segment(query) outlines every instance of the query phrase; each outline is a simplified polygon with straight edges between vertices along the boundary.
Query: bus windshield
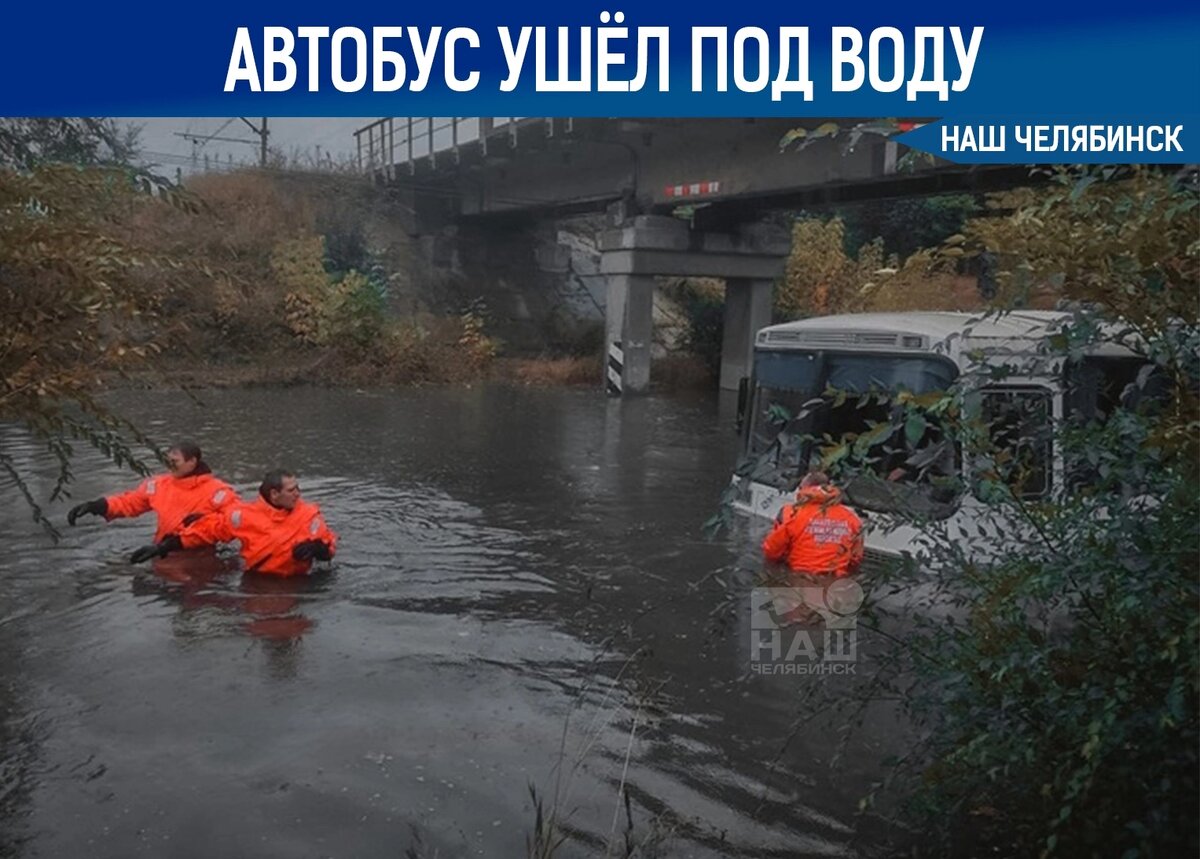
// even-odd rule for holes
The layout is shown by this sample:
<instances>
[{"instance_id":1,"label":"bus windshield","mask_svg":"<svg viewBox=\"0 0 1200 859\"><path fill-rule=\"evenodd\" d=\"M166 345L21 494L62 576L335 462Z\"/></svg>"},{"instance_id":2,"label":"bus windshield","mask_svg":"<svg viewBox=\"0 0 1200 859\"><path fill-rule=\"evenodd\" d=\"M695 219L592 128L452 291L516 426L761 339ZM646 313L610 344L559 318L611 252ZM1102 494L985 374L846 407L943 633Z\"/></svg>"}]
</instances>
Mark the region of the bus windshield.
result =
<instances>
[{"instance_id":1,"label":"bus windshield","mask_svg":"<svg viewBox=\"0 0 1200 859\"><path fill-rule=\"evenodd\" d=\"M837 439L847 433L864 433L874 423L890 420L891 406L876 399L864 400L855 394L910 392L917 395L946 390L957 376L957 369L951 361L934 355L899 355L811 351L763 351L755 353L755 389L751 407L746 448L748 455L768 461L755 478L784 490L796 486L814 451L808 437ZM869 451L872 472L846 485L847 498L861 507L888 512L903 510L931 516L950 515L957 494L948 488L958 471L957 452L932 423L918 440L892 439ZM840 398L822 396L829 388L847 394Z\"/></svg>"}]
</instances>

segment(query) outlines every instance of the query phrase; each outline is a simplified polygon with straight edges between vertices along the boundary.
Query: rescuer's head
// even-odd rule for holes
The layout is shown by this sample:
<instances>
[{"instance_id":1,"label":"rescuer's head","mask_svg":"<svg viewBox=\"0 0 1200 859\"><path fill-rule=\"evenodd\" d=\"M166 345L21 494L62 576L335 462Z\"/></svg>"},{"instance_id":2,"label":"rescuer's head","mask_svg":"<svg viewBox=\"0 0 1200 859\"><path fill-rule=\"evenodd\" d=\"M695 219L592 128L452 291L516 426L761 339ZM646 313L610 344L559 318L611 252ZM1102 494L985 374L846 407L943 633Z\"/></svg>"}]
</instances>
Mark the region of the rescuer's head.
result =
<instances>
[{"instance_id":1,"label":"rescuer's head","mask_svg":"<svg viewBox=\"0 0 1200 859\"><path fill-rule=\"evenodd\" d=\"M272 506L281 509L292 510L300 499L301 493L297 478L292 472L280 469L271 471L266 474L260 486L259 491L260 496Z\"/></svg>"},{"instance_id":2,"label":"rescuer's head","mask_svg":"<svg viewBox=\"0 0 1200 859\"><path fill-rule=\"evenodd\" d=\"M799 488L802 489L818 486L828 486L832 483L829 477L825 472L818 470L812 470L807 473L802 480Z\"/></svg>"},{"instance_id":3,"label":"rescuer's head","mask_svg":"<svg viewBox=\"0 0 1200 859\"><path fill-rule=\"evenodd\" d=\"M177 478L182 478L207 470L203 465L201 448L192 441L180 441L167 450L167 466L172 475Z\"/></svg>"}]
</instances>

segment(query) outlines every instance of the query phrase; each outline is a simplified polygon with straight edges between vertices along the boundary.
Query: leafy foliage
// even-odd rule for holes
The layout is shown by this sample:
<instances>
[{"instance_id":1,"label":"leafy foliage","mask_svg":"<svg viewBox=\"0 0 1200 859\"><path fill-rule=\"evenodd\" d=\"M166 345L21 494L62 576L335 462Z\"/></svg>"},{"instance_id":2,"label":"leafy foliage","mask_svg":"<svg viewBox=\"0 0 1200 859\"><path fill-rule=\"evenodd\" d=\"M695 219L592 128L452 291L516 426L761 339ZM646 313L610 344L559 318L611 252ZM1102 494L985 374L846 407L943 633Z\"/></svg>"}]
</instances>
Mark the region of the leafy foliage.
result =
<instances>
[{"instance_id":1,"label":"leafy foliage","mask_svg":"<svg viewBox=\"0 0 1200 859\"><path fill-rule=\"evenodd\" d=\"M426 333L415 326L399 324L387 318L382 285L378 279L353 269L341 274L327 274L323 238L319 236L304 236L280 243L271 256L273 278L286 289L284 308L286 324L293 335L307 345L330 348L352 360L366 362L376 368L410 358L426 342ZM494 357L497 346L484 332L483 307L473 305L456 319L458 327L457 344L462 350L458 361L479 370Z\"/></svg>"},{"instance_id":2,"label":"leafy foliage","mask_svg":"<svg viewBox=\"0 0 1200 859\"><path fill-rule=\"evenodd\" d=\"M24 171L43 164L66 163L81 165L128 165L137 151L140 129L122 125L112 118L0 117L0 165Z\"/></svg>"},{"instance_id":3,"label":"leafy foliage","mask_svg":"<svg viewBox=\"0 0 1200 859\"><path fill-rule=\"evenodd\" d=\"M883 268L882 247L879 242L864 246L856 259L848 257L844 249L844 224L836 219L825 222L817 219L804 219L794 223L792 251L788 258L785 277L776 297L776 309L786 319L854 311L860 304L861 285L871 280L874 272Z\"/></svg>"},{"instance_id":4,"label":"leafy foliage","mask_svg":"<svg viewBox=\"0 0 1200 859\"><path fill-rule=\"evenodd\" d=\"M814 128L796 127L784 134L779 143L781 153L791 149L798 152L823 141L830 141L838 145L843 155L852 154L865 138L868 142L884 141L913 128L913 123L892 118L882 118L847 125L834 121L827 121ZM898 171L907 172L934 165L934 156L917 150L909 150L897 160Z\"/></svg>"},{"instance_id":5,"label":"leafy foliage","mask_svg":"<svg viewBox=\"0 0 1200 859\"><path fill-rule=\"evenodd\" d=\"M921 526L922 542L902 566L879 573L872 583L872 622L879 631L904 628L903 644L880 658L876 692L903 688L909 716L925 730L888 780L908 794L910 808L942 822L943 846L952 853L967 843L989 845L1005 854L1082 855L1098 853L1134 856L1197 850L1200 838L1191 810L1197 799L1200 674L1196 523L1200 518L1195 470L1183 466L1179 450L1156 443L1163 416L1147 406L1115 408L1102 422L1069 421L1058 426L1054 438L1066 464L1090 464L1089 481L1027 498L1029 434L1002 444L1005 434L970 410L971 388L995 378L963 378L938 406L942 427L972 465L957 490L984 505L966 529L955 521L928 521L902 512L894 521ZM847 476L871 467L863 450L852 449L839 465ZM894 419L902 428L922 413L906 407ZM1184 370L1165 362L1159 373Z\"/></svg>"},{"instance_id":6,"label":"leafy foliage","mask_svg":"<svg viewBox=\"0 0 1200 859\"><path fill-rule=\"evenodd\" d=\"M785 319L853 312L923 310L980 310L984 303L973 277L959 277L951 261L962 252L953 250L953 243L964 239L952 237L946 248L918 251L901 260L895 255L885 256L882 238L863 244L854 257L846 252L846 226L838 217L827 221L809 217L794 223L792 248L787 261L785 275L777 290L775 308L777 317Z\"/></svg>"},{"instance_id":7,"label":"leafy foliage","mask_svg":"<svg viewBox=\"0 0 1200 859\"><path fill-rule=\"evenodd\" d=\"M1124 169L1109 167L1080 170L1063 167L1046 172L1049 188L1021 189L990 196L986 214L968 221L964 229L966 253L990 252L994 255L1002 301L1027 306L1032 295L1047 288L1069 300L1095 303L1138 326L1160 327L1169 320L1192 319L1196 310L1196 286L1200 264L1200 236L1197 232L1199 213L1194 174L1173 175L1146 167Z\"/></svg>"},{"instance_id":8,"label":"leafy foliage","mask_svg":"<svg viewBox=\"0 0 1200 859\"><path fill-rule=\"evenodd\" d=\"M481 300L474 303L459 316L462 332L457 343L463 349L465 358L468 364L481 368L487 365L495 356L498 350L497 343L485 333L486 307Z\"/></svg>"},{"instance_id":9,"label":"leafy foliage","mask_svg":"<svg viewBox=\"0 0 1200 859\"><path fill-rule=\"evenodd\" d=\"M1133 379L1097 378L1117 387L1105 409L1068 408L1030 421L992 413L981 404L987 385L1022 382L1035 368L981 364L946 391L917 396L902 391L824 392L824 402L883 404L888 417L840 438L797 438L788 443L809 445L844 484L895 493L902 470L920 477L932 464L925 441L952 446L963 467L950 475L923 475L976 509L969 519L930 517L916 504L894 504L883 521L917 527L921 536L902 564L868 574L869 608L859 621L878 636L873 678L846 698L816 695L806 705L858 711L872 699L900 700L917 737L862 806L903 811L929 835L924 848L939 854L1184 856L1200 849L1195 807L1200 796L1200 580L1198 445L1200 438L1200 321L1197 312L1200 221L1194 177L1143 170L1055 170L1048 186L996 196L989 212L929 256L935 267L986 251L994 256L1000 296L1021 304L1041 288L1072 301L1073 313L1048 334L1039 365L1077 368L1097 343L1121 343L1143 363ZM1049 474L1035 462L1037 450L1055 450L1063 466ZM1066 371L1065 403L1075 402L1085 374ZM769 467L770 452L738 467L745 477ZM904 456L903 468L892 472L889 457Z\"/></svg>"},{"instance_id":10,"label":"leafy foliage","mask_svg":"<svg viewBox=\"0 0 1200 859\"><path fill-rule=\"evenodd\" d=\"M283 241L273 251L270 258L273 277L285 290L284 302L287 325L293 334L303 342L313 345L326 345L331 339L330 323L331 287L322 262L324 243L320 236L311 235Z\"/></svg>"},{"instance_id":11,"label":"leafy foliage","mask_svg":"<svg viewBox=\"0 0 1200 859\"><path fill-rule=\"evenodd\" d=\"M136 210L162 210L191 205L187 198L159 185L160 195L146 195L146 177L126 169L41 166L27 172L0 170L0 385L0 420L21 424L59 460L59 474L49 500L63 496L71 479L72 442L82 441L106 453L115 463L145 468L121 435L122 426L138 440L142 437L95 399L101 371L126 369L158 353L168 332L161 316L162 285L173 280L177 263L147 250L116 214ZM55 531L10 454L0 449L0 465L29 503L35 519L53 535Z\"/></svg>"},{"instance_id":12,"label":"leafy foliage","mask_svg":"<svg viewBox=\"0 0 1200 859\"><path fill-rule=\"evenodd\" d=\"M856 255L861 247L877 239L882 241L885 253L903 259L925 248L935 247L951 236L961 233L968 218L977 213L980 207L973 195L961 194L879 200L834 207L833 214L845 224L845 249L848 254Z\"/></svg>"}]
</instances>

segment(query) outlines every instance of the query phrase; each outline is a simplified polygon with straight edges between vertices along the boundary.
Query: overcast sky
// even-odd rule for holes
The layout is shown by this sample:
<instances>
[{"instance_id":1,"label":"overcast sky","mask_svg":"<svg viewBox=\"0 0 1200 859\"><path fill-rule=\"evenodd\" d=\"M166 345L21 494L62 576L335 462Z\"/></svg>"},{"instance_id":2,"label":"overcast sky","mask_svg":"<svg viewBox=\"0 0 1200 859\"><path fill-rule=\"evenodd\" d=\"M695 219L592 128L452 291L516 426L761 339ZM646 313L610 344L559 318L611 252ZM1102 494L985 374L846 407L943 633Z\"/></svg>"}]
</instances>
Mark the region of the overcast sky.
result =
<instances>
[{"instance_id":1,"label":"overcast sky","mask_svg":"<svg viewBox=\"0 0 1200 859\"><path fill-rule=\"evenodd\" d=\"M238 117L212 118L187 117L159 118L120 118L124 121L143 127L140 138L143 163L157 167L160 173L171 176L177 167L185 173L204 168L204 155L208 156L210 163L220 162L224 167L232 157L233 163L258 164L259 144L230 142L215 140L193 141L178 135L187 134L203 137L213 136L258 141L251 129ZM315 160L319 148L322 160L331 157L336 161L351 157L356 153L354 131L374 121L379 117L332 118L268 118L269 146L289 159ZM261 121L261 117L247 117L257 126Z\"/></svg>"}]
</instances>

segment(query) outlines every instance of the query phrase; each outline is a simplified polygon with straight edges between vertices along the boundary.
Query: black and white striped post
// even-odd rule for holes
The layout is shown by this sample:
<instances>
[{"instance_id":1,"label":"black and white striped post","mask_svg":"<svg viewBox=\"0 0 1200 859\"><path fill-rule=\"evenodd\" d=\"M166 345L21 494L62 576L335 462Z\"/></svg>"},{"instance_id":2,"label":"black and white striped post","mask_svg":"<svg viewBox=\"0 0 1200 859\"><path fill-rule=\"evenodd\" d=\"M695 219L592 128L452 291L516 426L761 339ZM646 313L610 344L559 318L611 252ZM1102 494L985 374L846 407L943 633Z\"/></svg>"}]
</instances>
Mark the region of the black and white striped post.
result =
<instances>
[{"instance_id":1,"label":"black and white striped post","mask_svg":"<svg viewBox=\"0 0 1200 859\"><path fill-rule=\"evenodd\" d=\"M652 320L654 277L618 273L608 275L606 314L606 341L601 380L606 394L615 397L626 397L643 393L648 389L650 370L650 344L652 340Z\"/></svg>"},{"instance_id":2,"label":"black and white striped post","mask_svg":"<svg viewBox=\"0 0 1200 859\"><path fill-rule=\"evenodd\" d=\"M609 344L606 360L606 391L609 396L622 396L622 382L624 362L624 356L621 341L614 341Z\"/></svg>"}]
</instances>

